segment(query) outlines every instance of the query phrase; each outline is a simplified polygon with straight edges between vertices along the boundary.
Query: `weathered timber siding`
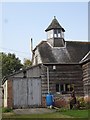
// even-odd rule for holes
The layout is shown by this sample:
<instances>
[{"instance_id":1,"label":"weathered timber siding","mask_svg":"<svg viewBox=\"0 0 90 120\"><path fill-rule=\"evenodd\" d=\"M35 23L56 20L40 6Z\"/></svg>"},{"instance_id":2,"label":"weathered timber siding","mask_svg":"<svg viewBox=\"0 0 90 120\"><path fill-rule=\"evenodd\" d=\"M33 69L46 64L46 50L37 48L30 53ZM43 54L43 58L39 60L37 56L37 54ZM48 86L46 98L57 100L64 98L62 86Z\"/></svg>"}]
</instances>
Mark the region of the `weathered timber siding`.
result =
<instances>
[{"instance_id":1,"label":"weathered timber siding","mask_svg":"<svg viewBox=\"0 0 90 120\"><path fill-rule=\"evenodd\" d=\"M83 95L83 89L82 74L82 70L80 65L72 65L68 64L70 65L66 64L68 65L54 65L56 66L56 70L53 70L53 65L48 65L49 69L49 73L50 89L50 93L51 91L54 95L56 92L56 85L57 83L62 84L66 84L64 83L69 84L74 84L74 89L77 96L79 96ZM47 88L48 90L47 85L47 76L46 67L43 66L42 71L41 77L42 79L42 85L41 83L42 87L42 94L44 97L47 93Z\"/></svg>"},{"instance_id":2,"label":"weathered timber siding","mask_svg":"<svg viewBox=\"0 0 90 120\"><path fill-rule=\"evenodd\" d=\"M23 70L9 77L4 84L4 107L5 107L12 108L10 107L17 108L26 107L37 106L41 106L41 101L42 103L41 98L41 70L39 64L38 66L34 66L29 69L26 70L26 78L23 78L24 75Z\"/></svg>"},{"instance_id":3,"label":"weathered timber siding","mask_svg":"<svg viewBox=\"0 0 90 120\"><path fill-rule=\"evenodd\" d=\"M41 70L39 64L38 66L34 66L29 69L26 70L26 77L28 78L31 77L29 78L36 77L40 77L41 75ZM23 71L22 71L10 77L18 77L23 78L24 74L23 75Z\"/></svg>"},{"instance_id":4,"label":"weathered timber siding","mask_svg":"<svg viewBox=\"0 0 90 120\"><path fill-rule=\"evenodd\" d=\"M16 108L25 108L33 106L41 106L41 79L39 78L28 78L30 79L25 78L19 79L21 78L14 78L13 81L13 107Z\"/></svg>"},{"instance_id":5,"label":"weathered timber siding","mask_svg":"<svg viewBox=\"0 0 90 120\"><path fill-rule=\"evenodd\" d=\"M86 96L90 96L90 62L88 62L82 65L83 73L83 77L84 91L84 95Z\"/></svg>"}]
</instances>

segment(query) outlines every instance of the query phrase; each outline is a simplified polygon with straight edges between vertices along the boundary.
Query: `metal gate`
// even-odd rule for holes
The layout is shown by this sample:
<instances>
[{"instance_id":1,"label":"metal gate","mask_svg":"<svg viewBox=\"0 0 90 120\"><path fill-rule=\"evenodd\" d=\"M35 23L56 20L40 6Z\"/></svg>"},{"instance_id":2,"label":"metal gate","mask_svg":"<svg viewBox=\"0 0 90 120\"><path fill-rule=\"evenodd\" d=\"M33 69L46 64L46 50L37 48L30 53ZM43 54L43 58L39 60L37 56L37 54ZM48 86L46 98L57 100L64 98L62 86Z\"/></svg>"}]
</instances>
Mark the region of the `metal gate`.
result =
<instances>
[{"instance_id":1,"label":"metal gate","mask_svg":"<svg viewBox=\"0 0 90 120\"><path fill-rule=\"evenodd\" d=\"M21 78L23 79L17 78L16 77L13 81L13 104L15 108L24 107L34 106L38 106L41 105L41 79L39 78L27 78L29 79L25 78Z\"/></svg>"}]
</instances>

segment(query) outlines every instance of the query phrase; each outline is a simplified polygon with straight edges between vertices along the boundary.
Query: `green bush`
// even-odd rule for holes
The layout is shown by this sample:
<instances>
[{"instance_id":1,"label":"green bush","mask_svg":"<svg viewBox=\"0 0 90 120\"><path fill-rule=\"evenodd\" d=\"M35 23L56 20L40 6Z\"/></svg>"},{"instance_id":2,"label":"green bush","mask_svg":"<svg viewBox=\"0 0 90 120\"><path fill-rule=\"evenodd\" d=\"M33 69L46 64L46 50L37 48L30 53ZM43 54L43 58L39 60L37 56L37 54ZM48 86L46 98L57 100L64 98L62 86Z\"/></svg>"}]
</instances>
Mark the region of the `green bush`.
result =
<instances>
[{"instance_id":1,"label":"green bush","mask_svg":"<svg viewBox=\"0 0 90 120\"><path fill-rule=\"evenodd\" d=\"M10 108L2 108L2 113L11 112L12 112L12 109Z\"/></svg>"},{"instance_id":2,"label":"green bush","mask_svg":"<svg viewBox=\"0 0 90 120\"><path fill-rule=\"evenodd\" d=\"M80 105L80 107L87 109L90 109L90 102L86 102L83 97L79 97L78 96L77 101L79 101Z\"/></svg>"},{"instance_id":3,"label":"green bush","mask_svg":"<svg viewBox=\"0 0 90 120\"><path fill-rule=\"evenodd\" d=\"M86 109L90 109L90 102L86 102L85 105Z\"/></svg>"}]
</instances>

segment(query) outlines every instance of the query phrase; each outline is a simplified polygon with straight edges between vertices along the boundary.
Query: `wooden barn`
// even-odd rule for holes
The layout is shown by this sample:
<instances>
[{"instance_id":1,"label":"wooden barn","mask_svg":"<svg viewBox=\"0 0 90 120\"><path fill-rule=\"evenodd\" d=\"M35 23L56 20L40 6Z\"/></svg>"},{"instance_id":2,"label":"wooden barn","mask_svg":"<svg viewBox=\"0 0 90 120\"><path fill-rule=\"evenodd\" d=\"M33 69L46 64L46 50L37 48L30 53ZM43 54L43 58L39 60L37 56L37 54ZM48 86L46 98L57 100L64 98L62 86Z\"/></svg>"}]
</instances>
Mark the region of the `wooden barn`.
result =
<instances>
[{"instance_id":1,"label":"wooden barn","mask_svg":"<svg viewBox=\"0 0 90 120\"><path fill-rule=\"evenodd\" d=\"M87 54L80 62L82 64L83 78L83 82L84 92L84 96L86 100L90 101L90 50Z\"/></svg>"},{"instance_id":2,"label":"wooden barn","mask_svg":"<svg viewBox=\"0 0 90 120\"><path fill-rule=\"evenodd\" d=\"M90 87L90 42L69 41L65 41L64 34L65 30L64 29L59 23L55 17L54 18L48 28L45 30L47 34L47 40L42 42L35 47L32 51L32 66L26 69L22 70L19 71L3 79L4 95L4 107L8 107L19 108L37 106L45 106L46 101L45 100L47 93L53 93L55 97L61 95L68 96L74 88L76 96L89 96L90 94L89 85Z\"/></svg>"}]
</instances>

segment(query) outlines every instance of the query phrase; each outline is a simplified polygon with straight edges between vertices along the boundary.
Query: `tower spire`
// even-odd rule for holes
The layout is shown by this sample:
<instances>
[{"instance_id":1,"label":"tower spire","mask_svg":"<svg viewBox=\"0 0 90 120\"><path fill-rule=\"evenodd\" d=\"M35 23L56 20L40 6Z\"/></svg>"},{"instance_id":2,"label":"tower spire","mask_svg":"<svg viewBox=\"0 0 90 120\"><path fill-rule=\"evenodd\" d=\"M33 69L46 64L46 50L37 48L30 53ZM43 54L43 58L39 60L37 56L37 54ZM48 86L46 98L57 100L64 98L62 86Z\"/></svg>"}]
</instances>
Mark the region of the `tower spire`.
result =
<instances>
[{"instance_id":1,"label":"tower spire","mask_svg":"<svg viewBox=\"0 0 90 120\"><path fill-rule=\"evenodd\" d=\"M54 47L63 47L65 44L64 37L64 33L65 31L63 27L61 26L56 18L56 17L55 15L51 23L45 31L47 32L47 39L50 44Z\"/></svg>"},{"instance_id":2,"label":"tower spire","mask_svg":"<svg viewBox=\"0 0 90 120\"><path fill-rule=\"evenodd\" d=\"M56 16L54 16L54 19L56 19Z\"/></svg>"}]
</instances>

